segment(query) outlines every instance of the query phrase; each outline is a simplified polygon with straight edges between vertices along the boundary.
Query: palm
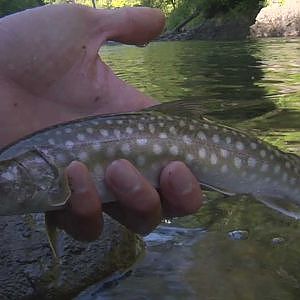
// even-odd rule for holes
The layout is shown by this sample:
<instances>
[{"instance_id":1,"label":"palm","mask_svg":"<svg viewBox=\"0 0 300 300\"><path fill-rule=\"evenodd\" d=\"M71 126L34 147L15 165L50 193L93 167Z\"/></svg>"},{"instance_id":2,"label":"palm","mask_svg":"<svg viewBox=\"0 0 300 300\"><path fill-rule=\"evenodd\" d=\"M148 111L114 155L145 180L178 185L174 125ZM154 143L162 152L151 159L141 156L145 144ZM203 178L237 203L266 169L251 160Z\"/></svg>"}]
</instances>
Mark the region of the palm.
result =
<instances>
[{"instance_id":1,"label":"palm","mask_svg":"<svg viewBox=\"0 0 300 300\"><path fill-rule=\"evenodd\" d=\"M2 130L0 146L31 132L49 125L91 114L104 113L139 109L152 103L151 99L143 95L117 78L109 68L98 58L98 49L108 37L131 43L142 43L149 38L149 33L145 37L139 36L139 29L134 32L125 32L124 36L116 34L113 30L107 30L103 24L109 20L113 20L111 13L107 11L99 11L79 6L51 6L28 11L1 20L1 25L3 29L0 33L0 37L3 42L0 46L0 56L1 74L10 79L9 84L14 86L13 93L22 96L13 98L13 104L10 96L6 94L3 110L11 109L14 118L5 119L6 113L0 113L5 118L1 121L2 128L10 128L10 130ZM155 32L150 33L150 37L160 31L162 22ZM34 122L31 121L34 114Z\"/></svg>"}]
</instances>

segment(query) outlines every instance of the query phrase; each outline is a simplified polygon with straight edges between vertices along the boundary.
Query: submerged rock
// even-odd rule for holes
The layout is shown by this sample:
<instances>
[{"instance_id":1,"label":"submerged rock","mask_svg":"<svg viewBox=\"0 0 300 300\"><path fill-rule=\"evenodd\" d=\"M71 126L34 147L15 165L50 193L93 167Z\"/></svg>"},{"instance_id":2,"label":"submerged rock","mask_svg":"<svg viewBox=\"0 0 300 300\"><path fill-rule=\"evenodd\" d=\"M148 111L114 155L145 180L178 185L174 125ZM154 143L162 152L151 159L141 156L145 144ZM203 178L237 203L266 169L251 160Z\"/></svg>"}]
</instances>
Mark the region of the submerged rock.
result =
<instances>
[{"instance_id":1,"label":"submerged rock","mask_svg":"<svg viewBox=\"0 0 300 300\"><path fill-rule=\"evenodd\" d=\"M77 294L86 287L109 276L114 272L125 270L132 265L143 250L143 242L138 237L110 218L106 216L104 230L100 238L94 242L86 243L76 241L63 232L59 233L58 244L59 263L55 263L45 234L44 219L43 215L37 213L36 215L3 217L0 218L0 261L1 265L0 274L0 299L67 299Z\"/></svg>"},{"instance_id":2,"label":"submerged rock","mask_svg":"<svg viewBox=\"0 0 300 300\"><path fill-rule=\"evenodd\" d=\"M258 15L257 15L255 24L250 27L250 36L254 38L267 37L293 37L300 36L300 0L286 0L283 5L278 2L273 0L273 3L266 7L262 8Z\"/></svg>"}]
</instances>

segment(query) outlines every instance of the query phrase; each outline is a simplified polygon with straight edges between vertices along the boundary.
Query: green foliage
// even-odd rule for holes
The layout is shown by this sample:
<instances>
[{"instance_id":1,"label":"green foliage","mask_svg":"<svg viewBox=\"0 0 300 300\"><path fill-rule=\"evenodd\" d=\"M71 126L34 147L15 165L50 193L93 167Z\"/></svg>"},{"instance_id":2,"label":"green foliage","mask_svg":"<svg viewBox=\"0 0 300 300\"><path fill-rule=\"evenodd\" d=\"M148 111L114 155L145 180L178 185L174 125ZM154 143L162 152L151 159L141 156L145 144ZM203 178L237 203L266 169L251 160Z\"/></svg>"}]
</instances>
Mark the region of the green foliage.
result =
<instances>
[{"instance_id":1,"label":"green foliage","mask_svg":"<svg viewBox=\"0 0 300 300\"><path fill-rule=\"evenodd\" d=\"M272 0L190 0L95 0L96 7L101 8L113 8L127 6L143 6L160 8L168 17L167 26L170 29L181 23L182 21L186 19L194 13L199 10L199 16L193 20L190 24L195 25L199 24L204 19L208 19L220 15L228 14L233 17L243 14L248 14L248 12L255 11L255 8L262 4ZM46 4L75 3L92 6L92 0L0 0L0 16L2 16L16 12L24 9Z\"/></svg>"},{"instance_id":2,"label":"green foliage","mask_svg":"<svg viewBox=\"0 0 300 300\"><path fill-rule=\"evenodd\" d=\"M42 5L44 4L43 0L0 0L0 17L17 12L23 10L27 8L30 8Z\"/></svg>"},{"instance_id":3,"label":"green foliage","mask_svg":"<svg viewBox=\"0 0 300 300\"><path fill-rule=\"evenodd\" d=\"M168 28L173 28L178 24L198 10L200 13L198 18L198 22L202 19L208 19L216 17L216 16L230 14L231 16L243 14L247 14L257 10L261 5L262 1L256 0L181 0L178 5L176 9L172 11L168 19Z\"/></svg>"}]
</instances>

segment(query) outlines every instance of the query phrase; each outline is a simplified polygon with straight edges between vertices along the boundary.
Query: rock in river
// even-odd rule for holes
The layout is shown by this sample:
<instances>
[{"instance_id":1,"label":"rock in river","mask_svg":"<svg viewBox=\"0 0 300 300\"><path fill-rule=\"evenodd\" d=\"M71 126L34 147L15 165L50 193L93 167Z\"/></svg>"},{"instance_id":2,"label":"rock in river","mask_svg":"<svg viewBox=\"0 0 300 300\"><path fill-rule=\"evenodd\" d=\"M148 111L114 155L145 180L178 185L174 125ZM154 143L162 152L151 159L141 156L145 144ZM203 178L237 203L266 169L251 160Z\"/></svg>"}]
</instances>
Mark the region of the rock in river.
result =
<instances>
[{"instance_id":1,"label":"rock in river","mask_svg":"<svg viewBox=\"0 0 300 300\"><path fill-rule=\"evenodd\" d=\"M143 249L143 242L138 237L110 218L106 216L104 230L100 238L94 242L86 243L76 241L63 232L60 232L58 240L58 251L60 258L60 263L55 265L45 232L44 217L41 213L36 215L0 217L0 261L1 265L0 274L0 299L68 299L77 294L86 287L111 275L115 272L125 270L133 264Z\"/></svg>"}]
</instances>

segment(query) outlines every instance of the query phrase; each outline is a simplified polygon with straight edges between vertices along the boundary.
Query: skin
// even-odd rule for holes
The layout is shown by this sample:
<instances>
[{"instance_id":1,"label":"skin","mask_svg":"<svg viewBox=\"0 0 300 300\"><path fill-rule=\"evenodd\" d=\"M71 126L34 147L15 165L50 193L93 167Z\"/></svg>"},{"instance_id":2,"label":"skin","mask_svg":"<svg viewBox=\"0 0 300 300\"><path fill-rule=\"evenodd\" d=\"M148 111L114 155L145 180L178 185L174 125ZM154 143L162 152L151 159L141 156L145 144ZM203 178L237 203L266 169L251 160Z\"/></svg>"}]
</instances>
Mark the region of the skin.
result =
<instances>
[{"instance_id":1,"label":"skin","mask_svg":"<svg viewBox=\"0 0 300 300\"><path fill-rule=\"evenodd\" d=\"M30 133L54 124L67 121L88 115L138 110L145 107L153 105L155 101L119 79L108 66L103 63L97 51L106 40L139 45L147 43L161 32L165 22L164 17L159 10L146 8L127 8L115 10L98 10L77 5L52 5L29 10L0 19L0 148ZM145 234L153 230L163 217L181 216L196 212L201 205L201 191L196 179L182 162L172 162L162 170L160 177L160 191L156 191L129 161L121 159L114 162L107 168L105 178L107 185L117 197L119 202L103 206L87 168L81 162L72 162L66 171L70 181L72 195L65 210L49 214L53 223L79 240L92 240L97 238L101 232L103 224L102 213L104 211L135 232Z\"/></svg>"}]
</instances>

